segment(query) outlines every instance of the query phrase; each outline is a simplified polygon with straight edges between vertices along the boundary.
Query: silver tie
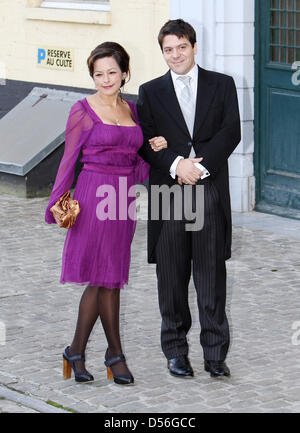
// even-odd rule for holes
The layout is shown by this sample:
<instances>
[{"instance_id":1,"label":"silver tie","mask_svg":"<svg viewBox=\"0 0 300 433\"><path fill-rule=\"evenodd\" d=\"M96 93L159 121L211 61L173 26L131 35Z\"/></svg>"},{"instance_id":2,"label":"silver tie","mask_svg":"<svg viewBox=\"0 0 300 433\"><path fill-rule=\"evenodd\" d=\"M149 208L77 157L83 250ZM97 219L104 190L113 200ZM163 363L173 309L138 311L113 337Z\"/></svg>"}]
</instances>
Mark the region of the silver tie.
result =
<instances>
[{"instance_id":1,"label":"silver tie","mask_svg":"<svg viewBox=\"0 0 300 433\"><path fill-rule=\"evenodd\" d=\"M195 108L194 99L192 94L191 83L191 77L187 76L181 76L176 78L184 83L184 87L179 96L179 101L182 112L189 131L191 137L193 137L193 133L195 116ZM192 146L189 157L192 158L196 155Z\"/></svg>"}]
</instances>

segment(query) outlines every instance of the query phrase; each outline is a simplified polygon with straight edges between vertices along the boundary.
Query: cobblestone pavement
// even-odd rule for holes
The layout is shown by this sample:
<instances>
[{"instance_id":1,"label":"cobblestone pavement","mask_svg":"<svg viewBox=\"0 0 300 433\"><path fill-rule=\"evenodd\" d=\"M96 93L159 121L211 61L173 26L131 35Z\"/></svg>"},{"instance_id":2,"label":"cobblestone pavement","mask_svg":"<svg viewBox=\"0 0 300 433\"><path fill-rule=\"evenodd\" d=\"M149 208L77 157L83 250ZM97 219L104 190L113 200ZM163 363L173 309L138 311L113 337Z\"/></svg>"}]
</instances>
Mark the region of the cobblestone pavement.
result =
<instances>
[{"instance_id":1,"label":"cobblestone pavement","mask_svg":"<svg viewBox=\"0 0 300 433\"><path fill-rule=\"evenodd\" d=\"M155 266L146 263L146 221L139 221L132 248L132 261L130 283L121 294L121 331L124 351L128 359L128 364L135 377L135 386L122 388L107 380L103 359L106 347L105 337L99 320L92 334L87 347L87 368L94 374L95 382L87 384L79 384L62 378L62 351L71 341L76 323L78 304L84 287L59 283L62 248L66 232L43 221L47 198L29 200L2 195L0 199L1 224L0 229L1 248L0 255L0 412L34 412L45 411L32 406L30 398L43 402L80 412L126 413L243 412L300 412L300 406L300 314L299 291L300 222L253 212L245 215L234 215L232 258L227 262L228 278L227 309L231 332L231 344L227 360L232 373L231 378L213 379L203 369L202 349L199 344L199 321L197 315L195 292L191 281L190 300L193 323L189 336L191 361L196 375L193 379L185 380L173 378L167 372L165 359L160 349L160 317L157 300ZM22 403L7 399L1 390L15 390L15 394L24 396Z\"/></svg>"},{"instance_id":2,"label":"cobblestone pavement","mask_svg":"<svg viewBox=\"0 0 300 433\"><path fill-rule=\"evenodd\" d=\"M4 398L0 398L0 413L40 413L32 409L17 403L13 401L10 401Z\"/></svg>"}]
</instances>

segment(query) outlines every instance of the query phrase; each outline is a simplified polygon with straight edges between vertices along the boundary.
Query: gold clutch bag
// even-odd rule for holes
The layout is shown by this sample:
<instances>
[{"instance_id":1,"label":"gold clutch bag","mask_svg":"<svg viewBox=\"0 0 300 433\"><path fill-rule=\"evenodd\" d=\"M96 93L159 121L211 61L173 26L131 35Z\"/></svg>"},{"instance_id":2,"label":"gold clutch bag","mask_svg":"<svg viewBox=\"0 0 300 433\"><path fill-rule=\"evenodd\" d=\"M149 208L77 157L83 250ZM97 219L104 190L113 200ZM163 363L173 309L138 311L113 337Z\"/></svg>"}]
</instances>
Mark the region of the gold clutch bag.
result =
<instances>
[{"instance_id":1,"label":"gold clutch bag","mask_svg":"<svg viewBox=\"0 0 300 433\"><path fill-rule=\"evenodd\" d=\"M74 224L78 215L80 212L79 201L75 200L70 197L70 190L62 195L55 204L49 209L52 213L55 220L59 227L62 227L67 229L71 228Z\"/></svg>"}]
</instances>

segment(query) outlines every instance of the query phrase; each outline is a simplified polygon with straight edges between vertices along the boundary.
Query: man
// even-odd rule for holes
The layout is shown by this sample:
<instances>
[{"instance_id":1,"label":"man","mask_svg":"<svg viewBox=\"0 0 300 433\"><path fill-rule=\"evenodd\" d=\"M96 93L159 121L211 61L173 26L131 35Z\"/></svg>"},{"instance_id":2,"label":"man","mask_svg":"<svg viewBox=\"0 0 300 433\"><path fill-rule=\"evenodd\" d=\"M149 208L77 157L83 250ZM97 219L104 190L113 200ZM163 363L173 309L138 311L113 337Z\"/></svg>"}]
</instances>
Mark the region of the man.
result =
<instances>
[{"instance_id":1,"label":"man","mask_svg":"<svg viewBox=\"0 0 300 433\"><path fill-rule=\"evenodd\" d=\"M158 37L163 56L170 69L165 75L140 86L137 108L144 135L144 143L139 153L151 166L149 181L150 189L155 185L182 185L182 190L189 184L192 189L204 184L204 224L202 230L187 231L185 219L174 219L174 201L171 220L148 220L148 262L157 264L159 305L162 318L161 335L162 350L168 360L167 365L172 375L182 377L193 376L193 370L189 362L187 334L191 326L191 316L188 303L188 286L192 269L197 298L201 328L200 339L204 356L204 368L213 376L229 376L230 372L225 360L229 345L229 329L225 311L226 295L226 273L225 260L231 256L231 215L228 170L228 158L240 141L240 123L236 89L233 79L227 75L205 70L195 64L194 56L197 52L196 33L191 25L182 20L169 20L162 28ZM156 149L150 138L160 136L167 140L168 147L160 151L159 144ZM154 205L149 191L149 216Z\"/></svg>"}]
</instances>

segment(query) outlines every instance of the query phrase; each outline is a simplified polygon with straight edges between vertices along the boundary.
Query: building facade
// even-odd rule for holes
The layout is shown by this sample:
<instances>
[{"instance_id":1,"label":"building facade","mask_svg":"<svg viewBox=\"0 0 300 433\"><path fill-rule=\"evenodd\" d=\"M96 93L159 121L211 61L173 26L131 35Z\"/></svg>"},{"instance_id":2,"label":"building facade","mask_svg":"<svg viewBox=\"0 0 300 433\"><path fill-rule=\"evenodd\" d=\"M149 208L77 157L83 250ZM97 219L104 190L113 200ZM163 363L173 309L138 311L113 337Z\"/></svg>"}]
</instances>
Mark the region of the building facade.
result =
<instances>
[{"instance_id":1,"label":"building facade","mask_svg":"<svg viewBox=\"0 0 300 433\"><path fill-rule=\"evenodd\" d=\"M131 57L132 78L125 88L126 94L137 95L139 84L165 73L167 69L162 57L157 41L157 35L160 28L168 19L182 18L190 22L197 31L198 50L197 61L200 66L233 76L237 87L241 117L242 141L229 159L232 210L244 212L256 209L292 217L300 218L300 125L298 120L300 109L300 0L84 0L45 1L41 0L14 0L14 13L11 13L11 1L1 0L0 5L1 22L0 31L0 117L15 105L36 85L54 88L93 91L93 83L88 74L86 60L91 50L100 43L107 40L119 42L127 49Z\"/></svg>"}]
</instances>

